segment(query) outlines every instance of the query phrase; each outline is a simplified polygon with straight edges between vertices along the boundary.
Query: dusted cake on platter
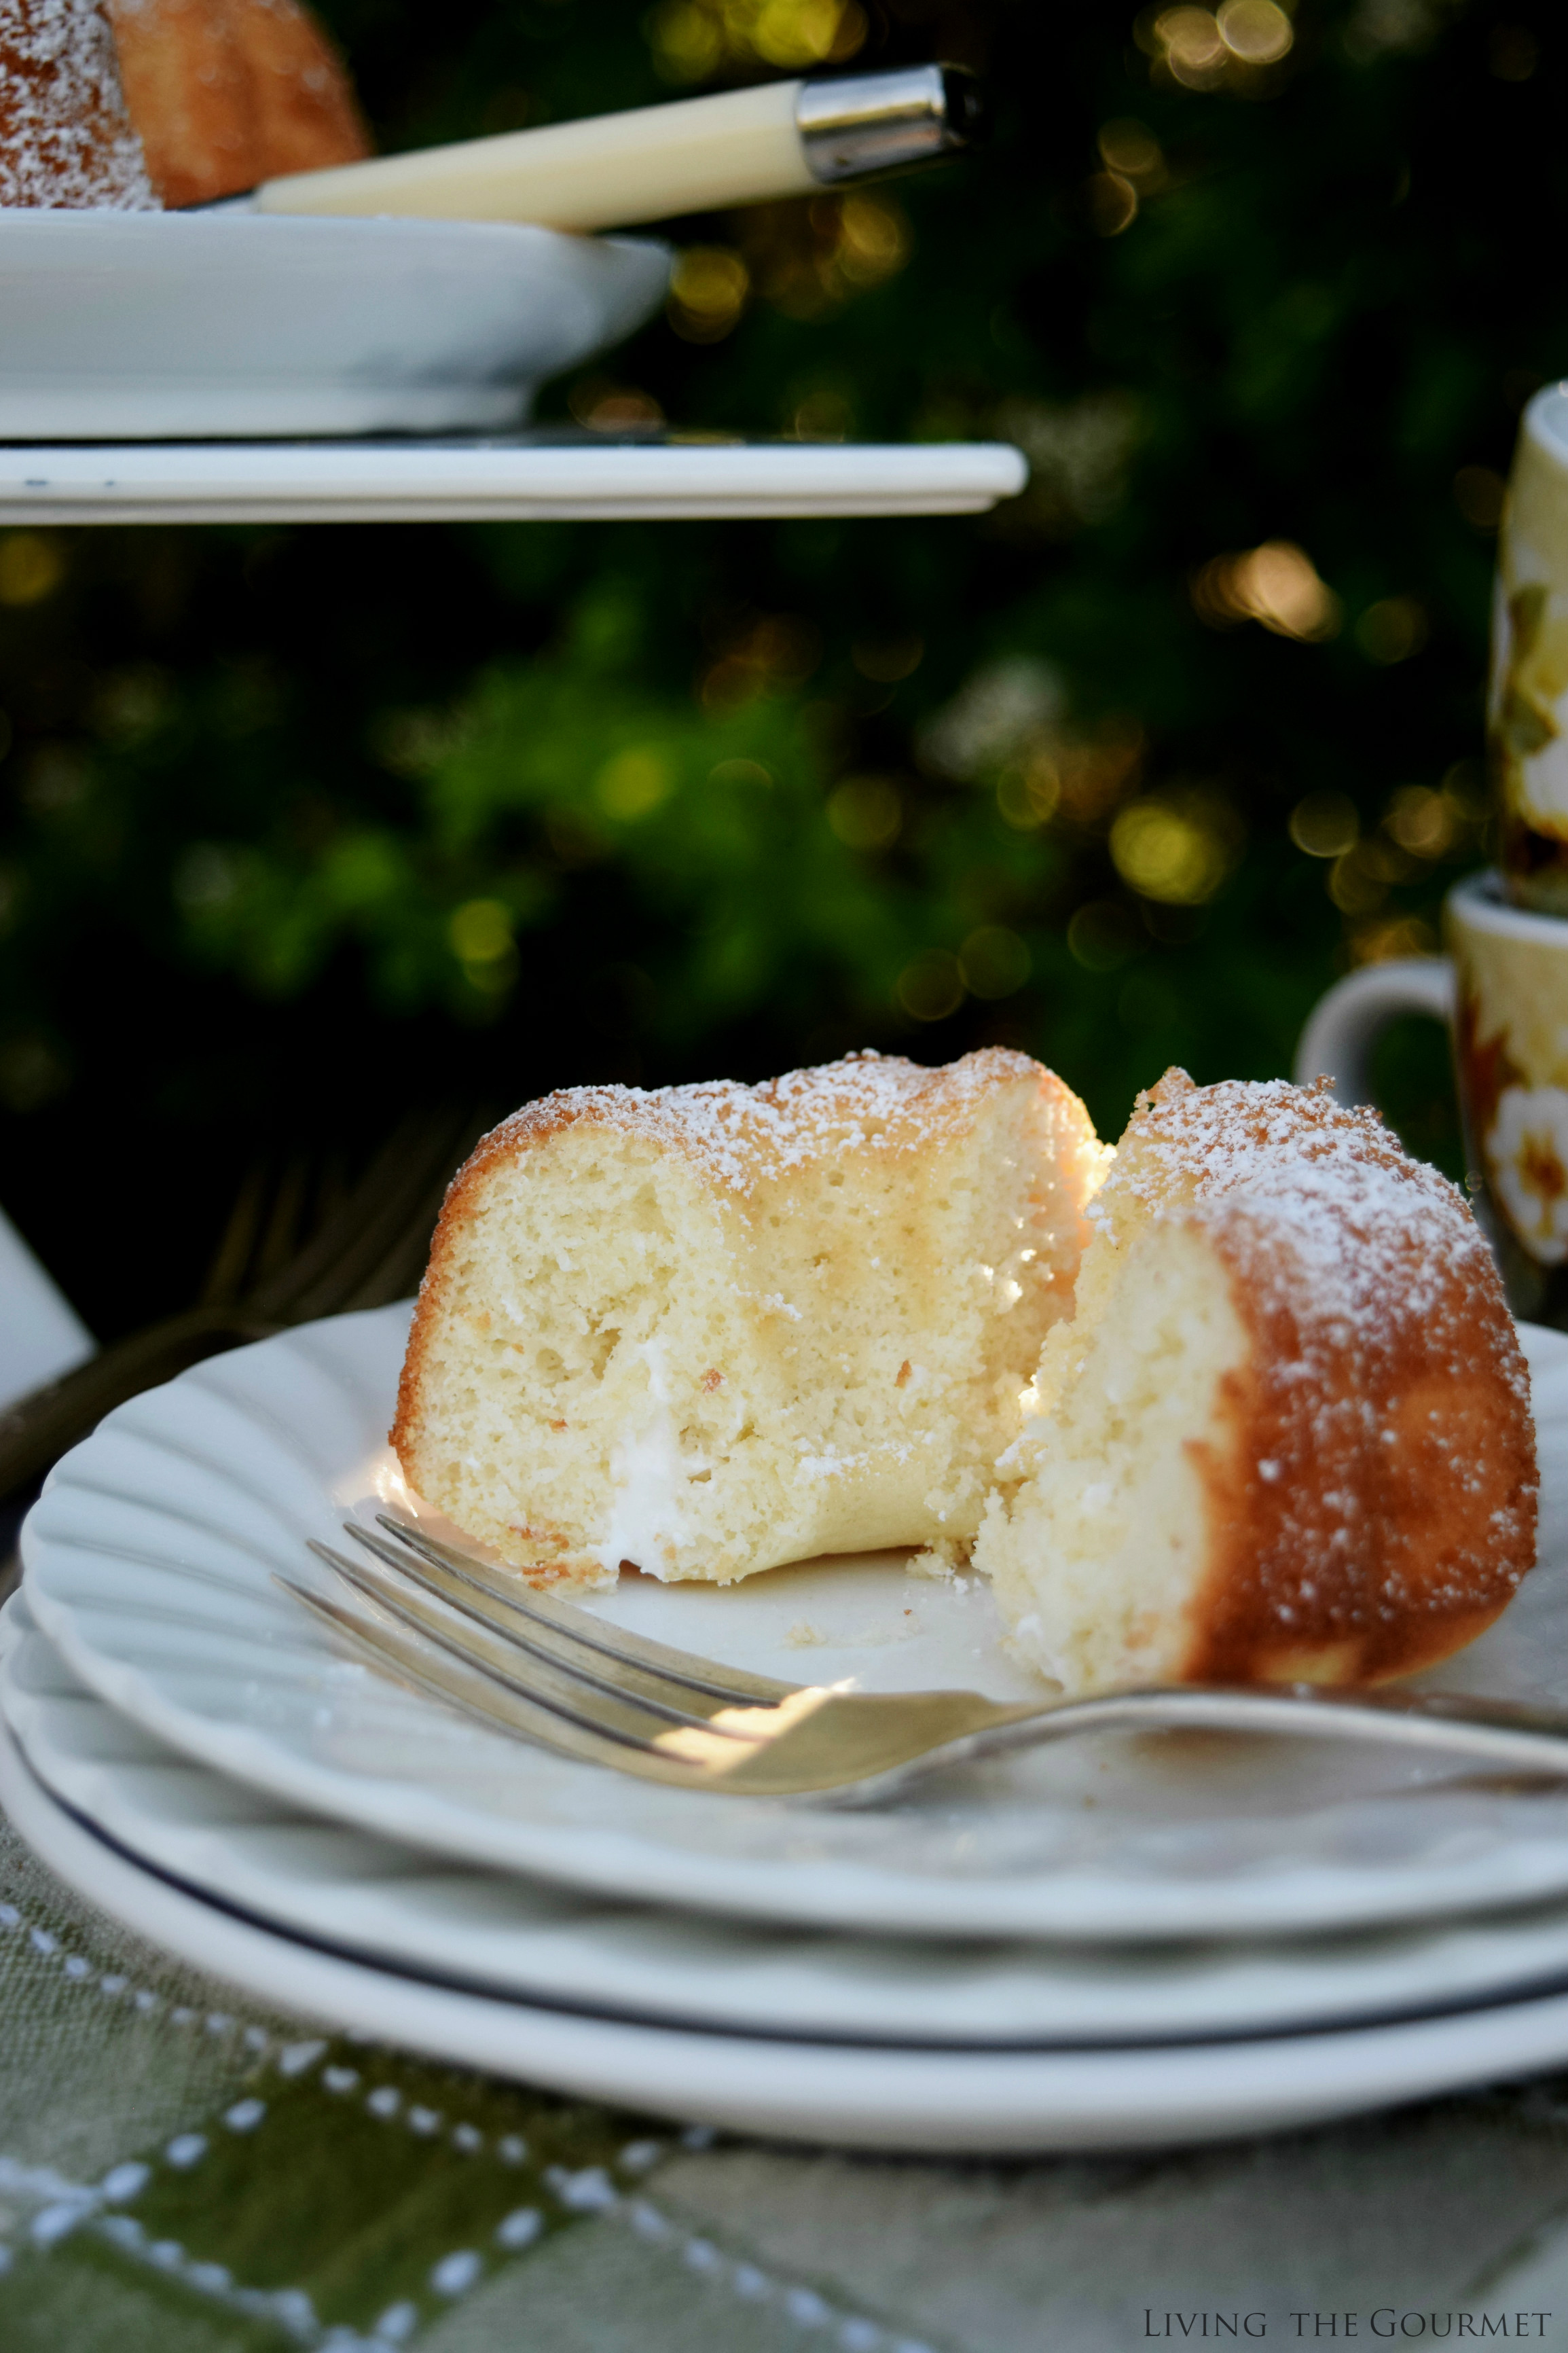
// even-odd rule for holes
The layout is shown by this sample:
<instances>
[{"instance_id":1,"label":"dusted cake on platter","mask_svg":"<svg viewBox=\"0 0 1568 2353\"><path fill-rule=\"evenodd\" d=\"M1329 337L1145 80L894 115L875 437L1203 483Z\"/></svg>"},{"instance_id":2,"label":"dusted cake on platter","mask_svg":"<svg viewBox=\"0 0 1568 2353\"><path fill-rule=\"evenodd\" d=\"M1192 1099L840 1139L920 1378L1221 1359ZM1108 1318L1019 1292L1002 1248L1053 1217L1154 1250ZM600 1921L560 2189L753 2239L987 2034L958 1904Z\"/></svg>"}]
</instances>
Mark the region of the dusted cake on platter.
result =
<instances>
[{"instance_id":1,"label":"dusted cake on platter","mask_svg":"<svg viewBox=\"0 0 1568 2353\"><path fill-rule=\"evenodd\" d=\"M157 205L122 91L115 42L100 0L0 0L0 207L32 208L156 210Z\"/></svg>"},{"instance_id":2,"label":"dusted cake on platter","mask_svg":"<svg viewBox=\"0 0 1568 2353\"><path fill-rule=\"evenodd\" d=\"M1186 1681L1371 1683L1434 1664L1471 1641L1500 1614L1534 1559L1537 1475L1527 1371L1489 1250L1463 1198L1434 1168L1412 1160L1373 1113L1339 1107L1323 1082L1311 1088L1233 1082L1198 1089L1179 1071L1142 1098L1094 1208L1073 1320L1047 1335L1027 1432L1005 1460L975 1549L1020 1654L1070 1692Z\"/></svg>"},{"instance_id":3,"label":"dusted cake on platter","mask_svg":"<svg viewBox=\"0 0 1568 2353\"><path fill-rule=\"evenodd\" d=\"M725 1082L646 1092L609 1086L569 1090L526 1107L482 1141L448 1193L411 1332L392 1440L407 1480L424 1501L534 1577L605 1583L629 1562L658 1577L726 1581L820 1553L914 1545L950 1552L975 1534L998 1455L1020 1435L1020 1399L1049 1329L1069 1312L1089 1200L1108 1159L1079 1102L1056 1077L1021 1053L990 1049L936 1071L870 1053L752 1087Z\"/></svg>"}]
</instances>

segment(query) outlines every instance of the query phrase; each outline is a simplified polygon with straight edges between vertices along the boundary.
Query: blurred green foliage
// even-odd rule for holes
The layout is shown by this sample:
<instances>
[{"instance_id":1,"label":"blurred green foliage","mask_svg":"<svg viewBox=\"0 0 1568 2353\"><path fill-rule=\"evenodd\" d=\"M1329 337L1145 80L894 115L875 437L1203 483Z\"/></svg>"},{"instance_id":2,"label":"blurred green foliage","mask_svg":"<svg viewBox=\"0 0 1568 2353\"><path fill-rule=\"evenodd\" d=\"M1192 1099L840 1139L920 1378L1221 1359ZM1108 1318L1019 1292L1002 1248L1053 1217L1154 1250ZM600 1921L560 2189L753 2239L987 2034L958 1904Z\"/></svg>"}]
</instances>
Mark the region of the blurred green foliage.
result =
<instances>
[{"instance_id":1,"label":"blurred green foliage","mask_svg":"<svg viewBox=\"0 0 1568 2353\"><path fill-rule=\"evenodd\" d=\"M0 1196L104 1333L188 1294L245 1166L285 1136L384 1131L404 1092L466 1093L500 1107L558 1082L756 1074L866 1042L933 1060L1000 1039L1052 1060L1114 1134L1137 1088L1179 1060L1202 1079L1280 1072L1311 1000L1347 962L1431 948L1441 891L1485 851L1479 753L1492 539L1520 406L1568 357L1551 235L1564 216L1567 50L1555 18L1475 0L1232 0L1223 9L921 0L462 0L436 16L406 0L335 0L327 9L387 148L603 111L832 59L949 57L991 72L999 119L984 159L869 191L672 225L683 254L668 316L548 396L546 411L604 431L640 421L813 438L1005 438L1030 455L1030 490L987 518L764 523L20 533L0 540L0 692L11 746L0 770ZM1386 1056L1392 1107L1421 1149L1454 1155L1438 1046Z\"/></svg>"}]
</instances>

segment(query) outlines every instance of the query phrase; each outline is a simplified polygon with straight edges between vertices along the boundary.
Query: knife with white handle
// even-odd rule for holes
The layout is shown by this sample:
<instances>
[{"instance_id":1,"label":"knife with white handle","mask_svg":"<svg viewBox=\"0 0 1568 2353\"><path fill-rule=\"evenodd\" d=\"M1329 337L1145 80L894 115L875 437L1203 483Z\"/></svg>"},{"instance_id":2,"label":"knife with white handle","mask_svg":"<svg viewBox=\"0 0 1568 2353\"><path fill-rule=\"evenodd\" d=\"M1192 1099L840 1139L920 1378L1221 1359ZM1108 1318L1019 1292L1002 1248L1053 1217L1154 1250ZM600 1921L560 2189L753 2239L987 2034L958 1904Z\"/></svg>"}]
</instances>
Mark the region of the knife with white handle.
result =
<instances>
[{"instance_id":1,"label":"knife with white handle","mask_svg":"<svg viewBox=\"0 0 1568 2353\"><path fill-rule=\"evenodd\" d=\"M979 82L963 69L929 63L862 74L770 84L275 178L247 195L203 209L319 215L365 215L529 223L583 233L788 196L932 162L973 147L982 133L984 111Z\"/></svg>"}]
</instances>

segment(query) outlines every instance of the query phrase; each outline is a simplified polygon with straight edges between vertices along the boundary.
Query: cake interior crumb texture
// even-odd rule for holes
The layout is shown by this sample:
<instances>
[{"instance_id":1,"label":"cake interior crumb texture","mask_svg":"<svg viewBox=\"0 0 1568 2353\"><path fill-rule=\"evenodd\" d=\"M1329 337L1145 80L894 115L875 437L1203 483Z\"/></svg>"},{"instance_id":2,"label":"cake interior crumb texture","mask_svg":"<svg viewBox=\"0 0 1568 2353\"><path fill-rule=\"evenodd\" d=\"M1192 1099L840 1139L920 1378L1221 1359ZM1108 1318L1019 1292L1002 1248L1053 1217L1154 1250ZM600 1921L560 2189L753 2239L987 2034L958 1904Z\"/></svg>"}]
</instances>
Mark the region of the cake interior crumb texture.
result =
<instances>
[{"instance_id":1,"label":"cake interior crumb texture","mask_svg":"<svg viewBox=\"0 0 1568 2353\"><path fill-rule=\"evenodd\" d=\"M1075 1317L1047 1335L1026 1434L1004 1460L975 1550L1020 1655L1070 1692L1174 1681L1376 1681L1435 1663L1477 1636L1503 1609L1535 1556L1536 1468L1527 1371L1485 1240L1455 1187L1408 1155L1373 1113L1340 1107L1324 1090L1234 1082L1201 1089L1174 1072L1141 1103L1089 1217L1096 1232L1079 1271Z\"/></svg>"},{"instance_id":2,"label":"cake interior crumb texture","mask_svg":"<svg viewBox=\"0 0 1568 2353\"><path fill-rule=\"evenodd\" d=\"M448 1195L412 1333L393 1440L409 1482L426 1501L535 1577L609 1582L627 1561L658 1577L731 1580L819 1553L914 1545L951 1552L977 1531L997 1458L1024 1428L1020 1403L1049 1329L1069 1313L1089 1200L1109 1158L1071 1091L1027 1057L997 1048L937 1071L868 1054L750 1088L727 1082L647 1092L614 1087L573 1090L528 1107L485 1139Z\"/></svg>"}]
</instances>

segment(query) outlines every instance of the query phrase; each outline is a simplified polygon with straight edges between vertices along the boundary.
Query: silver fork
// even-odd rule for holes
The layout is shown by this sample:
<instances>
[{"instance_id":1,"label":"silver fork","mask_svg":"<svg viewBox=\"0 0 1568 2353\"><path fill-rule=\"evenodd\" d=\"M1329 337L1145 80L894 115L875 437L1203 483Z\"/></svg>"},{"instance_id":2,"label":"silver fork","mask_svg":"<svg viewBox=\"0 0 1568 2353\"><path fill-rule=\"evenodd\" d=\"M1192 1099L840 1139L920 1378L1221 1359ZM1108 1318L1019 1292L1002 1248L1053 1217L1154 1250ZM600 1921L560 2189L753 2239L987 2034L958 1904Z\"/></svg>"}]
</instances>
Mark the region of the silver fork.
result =
<instances>
[{"instance_id":1,"label":"silver fork","mask_svg":"<svg viewBox=\"0 0 1568 2353\"><path fill-rule=\"evenodd\" d=\"M878 1694L777 1682L647 1640L529 1586L405 1522L381 1514L378 1534L353 1520L343 1525L366 1557L353 1557L312 1539L309 1548L375 1611L350 1607L278 1571L275 1578L374 1666L479 1720L562 1755L667 1785L741 1795L780 1797L838 1791L881 1797L939 1766L1095 1730L1181 1728L1379 1741L1538 1778L1568 1778L1568 1714L1457 1695L1278 1687L1182 1686L1121 1691L1082 1699L1006 1705L962 1690Z\"/></svg>"}]
</instances>

